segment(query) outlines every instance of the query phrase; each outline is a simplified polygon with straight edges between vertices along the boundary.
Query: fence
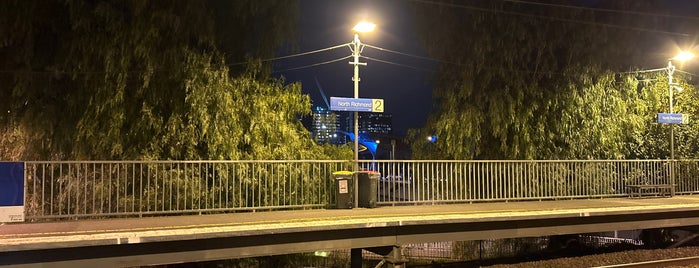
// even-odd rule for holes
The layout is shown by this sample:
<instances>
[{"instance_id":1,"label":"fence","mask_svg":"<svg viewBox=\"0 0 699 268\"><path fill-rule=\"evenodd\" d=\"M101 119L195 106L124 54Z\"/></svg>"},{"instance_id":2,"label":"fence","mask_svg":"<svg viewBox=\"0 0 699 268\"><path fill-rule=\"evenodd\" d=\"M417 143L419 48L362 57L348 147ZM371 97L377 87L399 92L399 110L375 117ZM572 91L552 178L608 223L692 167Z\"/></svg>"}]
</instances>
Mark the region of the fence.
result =
<instances>
[{"instance_id":1,"label":"fence","mask_svg":"<svg viewBox=\"0 0 699 268\"><path fill-rule=\"evenodd\" d=\"M571 160L549 161L500 161L377 161L361 163L360 169L375 170L382 174L379 182L378 197L378 204L474 202L481 201L534 200L584 198L598 198L626 196L625 186L631 184L675 184L677 194L699 192L699 184L695 178L699 178L699 166L697 160L676 161L658 160ZM673 164L675 169L673 180L670 175Z\"/></svg>"},{"instance_id":2,"label":"fence","mask_svg":"<svg viewBox=\"0 0 699 268\"><path fill-rule=\"evenodd\" d=\"M69 218L119 216L139 216L154 214L207 213L246 210L325 207L332 196L331 176L333 171L351 168L351 162L347 161L165 161L143 162L26 162L26 182L27 186L26 209L27 219L54 218Z\"/></svg>"},{"instance_id":3,"label":"fence","mask_svg":"<svg viewBox=\"0 0 699 268\"><path fill-rule=\"evenodd\" d=\"M148 161L26 162L26 218L31 219L142 216L152 214L214 213L218 212L305 208L323 208L332 205L337 190L331 172L342 170L351 170L354 165L353 161L338 161L300 160L296 161ZM625 195L624 188L626 184L653 183L670 183L676 185L677 193L693 193L698 191L699 164L696 160L672 162L660 160L594 160L590 161L359 161L360 170L376 170L381 174L378 181L377 200L379 205L391 205L493 201L620 197ZM673 183L669 175L673 164L675 168Z\"/></svg>"}]
</instances>

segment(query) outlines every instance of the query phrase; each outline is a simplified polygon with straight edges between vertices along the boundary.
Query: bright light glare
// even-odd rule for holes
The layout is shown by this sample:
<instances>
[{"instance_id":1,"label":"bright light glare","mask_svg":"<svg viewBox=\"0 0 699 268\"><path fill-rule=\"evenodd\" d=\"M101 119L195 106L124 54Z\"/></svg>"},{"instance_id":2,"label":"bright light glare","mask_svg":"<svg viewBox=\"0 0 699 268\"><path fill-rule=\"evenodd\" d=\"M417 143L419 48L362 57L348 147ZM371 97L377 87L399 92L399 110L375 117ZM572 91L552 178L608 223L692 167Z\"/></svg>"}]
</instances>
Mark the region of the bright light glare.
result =
<instances>
[{"instance_id":1,"label":"bright light glare","mask_svg":"<svg viewBox=\"0 0 699 268\"><path fill-rule=\"evenodd\" d=\"M427 139L428 142L435 143L437 139L437 135L430 135L432 136L428 136Z\"/></svg>"},{"instance_id":2,"label":"bright light glare","mask_svg":"<svg viewBox=\"0 0 699 268\"><path fill-rule=\"evenodd\" d=\"M374 23L366 22L367 21L362 21L360 22L354 26L353 30L357 32L369 32L373 31L376 26Z\"/></svg>"},{"instance_id":3,"label":"bright light glare","mask_svg":"<svg viewBox=\"0 0 699 268\"><path fill-rule=\"evenodd\" d=\"M673 58L673 60L685 61L690 59L694 58L695 55L694 54L690 52L682 51L682 52Z\"/></svg>"}]
</instances>

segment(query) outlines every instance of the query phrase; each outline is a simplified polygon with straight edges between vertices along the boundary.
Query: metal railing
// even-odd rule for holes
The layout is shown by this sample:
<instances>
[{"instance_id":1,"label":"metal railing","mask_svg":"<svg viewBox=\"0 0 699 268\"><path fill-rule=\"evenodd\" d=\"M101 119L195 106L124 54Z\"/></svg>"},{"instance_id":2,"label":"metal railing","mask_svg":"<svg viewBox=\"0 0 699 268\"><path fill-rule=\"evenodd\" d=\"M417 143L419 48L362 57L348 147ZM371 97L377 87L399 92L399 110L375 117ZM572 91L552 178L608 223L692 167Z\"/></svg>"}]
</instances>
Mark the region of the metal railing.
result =
<instances>
[{"instance_id":1,"label":"metal railing","mask_svg":"<svg viewBox=\"0 0 699 268\"><path fill-rule=\"evenodd\" d=\"M630 184L675 184L676 193L693 193L698 191L699 166L697 160L675 161L674 165L675 169L674 180L670 175L673 162L665 160L605 160L499 161L377 161L361 163L361 169L379 171L381 175L378 185L378 204L472 202L485 201L534 200L557 199L618 197L627 195L625 187Z\"/></svg>"},{"instance_id":2,"label":"metal railing","mask_svg":"<svg viewBox=\"0 0 699 268\"><path fill-rule=\"evenodd\" d=\"M352 169L353 161L338 161L300 160L296 161L116 161L60 162L38 161L26 162L26 218L30 220L57 218L118 217L157 214L182 214L303 208L323 208L332 206L337 194L333 172ZM562 161L360 161L360 169L378 171L377 204L382 205L448 203L494 201L619 197L625 195L625 184L675 184L678 193L699 193L699 162L692 160L675 162L675 179L670 178L671 162L663 160L618 160Z\"/></svg>"},{"instance_id":3,"label":"metal railing","mask_svg":"<svg viewBox=\"0 0 699 268\"><path fill-rule=\"evenodd\" d=\"M351 169L351 161L139 161L113 162L90 161L86 162L26 162L26 219L103 217L112 216L141 216L151 214L210 213L243 210L247 211L292 208L312 208L325 207L332 196L332 171Z\"/></svg>"}]
</instances>

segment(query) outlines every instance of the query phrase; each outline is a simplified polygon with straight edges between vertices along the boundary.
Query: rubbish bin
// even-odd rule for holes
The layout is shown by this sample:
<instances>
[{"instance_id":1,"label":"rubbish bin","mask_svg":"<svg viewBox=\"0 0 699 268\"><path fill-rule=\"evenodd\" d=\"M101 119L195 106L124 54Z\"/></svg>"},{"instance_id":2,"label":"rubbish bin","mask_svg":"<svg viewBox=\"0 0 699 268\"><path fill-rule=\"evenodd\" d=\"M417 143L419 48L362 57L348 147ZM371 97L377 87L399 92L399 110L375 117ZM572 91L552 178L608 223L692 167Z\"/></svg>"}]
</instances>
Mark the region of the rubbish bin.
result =
<instances>
[{"instance_id":1,"label":"rubbish bin","mask_svg":"<svg viewBox=\"0 0 699 268\"><path fill-rule=\"evenodd\" d=\"M378 180L380 176L380 172L370 171L361 171L357 172L358 176L358 199L357 203L358 207L371 208L376 208L377 198Z\"/></svg>"},{"instance_id":2,"label":"rubbish bin","mask_svg":"<svg viewBox=\"0 0 699 268\"><path fill-rule=\"evenodd\" d=\"M353 183L353 172L349 171L338 171L333 173L335 179L336 197L336 209L349 209L353 208L354 204Z\"/></svg>"}]
</instances>

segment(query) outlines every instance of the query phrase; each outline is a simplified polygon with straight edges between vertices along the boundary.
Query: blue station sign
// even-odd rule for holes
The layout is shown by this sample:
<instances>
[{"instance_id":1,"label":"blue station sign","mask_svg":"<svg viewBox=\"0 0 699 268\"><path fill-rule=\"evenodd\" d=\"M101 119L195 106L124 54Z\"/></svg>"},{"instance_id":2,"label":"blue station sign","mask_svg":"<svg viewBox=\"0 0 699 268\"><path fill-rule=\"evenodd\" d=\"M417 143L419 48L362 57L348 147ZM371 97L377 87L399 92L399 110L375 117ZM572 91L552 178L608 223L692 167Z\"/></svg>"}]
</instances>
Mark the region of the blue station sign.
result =
<instances>
[{"instance_id":1,"label":"blue station sign","mask_svg":"<svg viewBox=\"0 0 699 268\"><path fill-rule=\"evenodd\" d=\"M658 113L658 123L669 124L682 124L683 122L683 116L682 114L672 113Z\"/></svg>"},{"instance_id":2,"label":"blue station sign","mask_svg":"<svg viewBox=\"0 0 699 268\"><path fill-rule=\"evenodd\" d=\"M384 112L384 99L372 99L356 98L352 98L330 97L330 110L335 111L344 111L367 112Z\"/></svg>"},{"instance_id":3,"label":"blue station sign","mask_svg":"<svg viewBox=\"0 0 699 268\"><path fill-rule=\"evenodd\" d=\"M20 222L24 221L24 172L24 162L0 162L0 223L7 222Z\"/></svg>"}]
</instances>

